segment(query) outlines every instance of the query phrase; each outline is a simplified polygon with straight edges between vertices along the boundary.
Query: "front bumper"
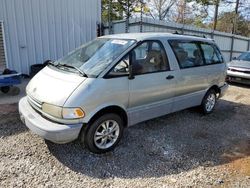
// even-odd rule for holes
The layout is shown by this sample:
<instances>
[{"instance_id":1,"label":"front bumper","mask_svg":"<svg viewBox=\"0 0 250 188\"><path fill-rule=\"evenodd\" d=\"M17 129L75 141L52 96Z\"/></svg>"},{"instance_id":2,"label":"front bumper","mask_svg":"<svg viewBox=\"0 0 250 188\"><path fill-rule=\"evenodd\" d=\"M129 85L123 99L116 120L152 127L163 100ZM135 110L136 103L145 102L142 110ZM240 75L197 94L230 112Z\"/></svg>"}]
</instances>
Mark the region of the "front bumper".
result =
<instances>
[{"instance_id":1,"label":"front bumper","mask_svg":"<svg viewBox=\"0 0 250 188\"><path fill-rule=\"evenodd\" d=\"M70 142L76 139L77 139L82 127L82 124L76 124L68 125L52 122L44 118L31 107L27 100L27 97L23 97L19 102L19 109L20 117L23 122L31 131L40 136L55 143L61 144Z\"/></svg>"},{"instance_id":2,"label":"front bumper","mask_svg":"<svg viewBox=\"0 0 250 188\"><path fill-rule=\"evenodd\" d=\"M230 82L233 82L246 84L250 84L250 74L245 73L241 72L233 71L228 70L227 72L227 76L226 80Z\"/></svg>"}]
</instances>

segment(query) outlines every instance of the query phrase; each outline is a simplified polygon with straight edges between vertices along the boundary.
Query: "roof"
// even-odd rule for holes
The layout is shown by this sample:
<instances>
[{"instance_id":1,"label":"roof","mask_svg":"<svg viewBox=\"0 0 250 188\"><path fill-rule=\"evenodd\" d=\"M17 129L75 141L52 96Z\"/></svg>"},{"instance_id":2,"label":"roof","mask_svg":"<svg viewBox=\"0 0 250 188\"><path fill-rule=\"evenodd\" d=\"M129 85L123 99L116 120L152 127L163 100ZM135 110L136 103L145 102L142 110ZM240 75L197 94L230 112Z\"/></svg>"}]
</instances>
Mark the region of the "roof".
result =
<instances>
[{"instance_id":1,"label":"roof","mask_svg":"<svg viewBox=\"0 0 250 188\"><path fill-rule=\"evenodd\" d=\"M184 35L168 33L150 32L146 33L130 33L116 34L103 36L102 38L109 38L126 39L133 39L138 41L142 40L157 39L165 38L170 39L181 39L203 41L212 41L212 39L195 36L189 35Z\"/></svg>"}]
</instances>

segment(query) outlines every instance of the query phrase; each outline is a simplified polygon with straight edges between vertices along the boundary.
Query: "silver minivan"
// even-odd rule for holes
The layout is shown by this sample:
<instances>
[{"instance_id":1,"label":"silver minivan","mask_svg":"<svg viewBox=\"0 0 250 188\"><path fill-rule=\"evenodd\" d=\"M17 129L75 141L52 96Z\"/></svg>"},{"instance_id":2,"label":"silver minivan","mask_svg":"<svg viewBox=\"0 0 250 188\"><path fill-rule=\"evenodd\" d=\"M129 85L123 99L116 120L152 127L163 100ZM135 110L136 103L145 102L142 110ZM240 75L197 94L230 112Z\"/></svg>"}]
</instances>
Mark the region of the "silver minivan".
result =
<instances>
[{"instance_id":1,"label":"silver minivan","mask_svg":"<svg viewBox=\"0 0 250 188\"><path fill-rule=\"evenodd\" d=\"M112 150L118 143L122 136L124 128L144 121L195 106L199 106L204 114L208 114L212 112L219 97L223 95L228 86L225 81L227 67L219 50L213 40L199 37L162 33L131 33L106 36L98 38L80 47L58 61L51 62L30 81L26 89L27 96L21 99L19 103L19 110L21 119L31 131L50 141L61 144L70 142L78 138L89 150L95 153L102 153Z\"/></svg>"}]
</instances>

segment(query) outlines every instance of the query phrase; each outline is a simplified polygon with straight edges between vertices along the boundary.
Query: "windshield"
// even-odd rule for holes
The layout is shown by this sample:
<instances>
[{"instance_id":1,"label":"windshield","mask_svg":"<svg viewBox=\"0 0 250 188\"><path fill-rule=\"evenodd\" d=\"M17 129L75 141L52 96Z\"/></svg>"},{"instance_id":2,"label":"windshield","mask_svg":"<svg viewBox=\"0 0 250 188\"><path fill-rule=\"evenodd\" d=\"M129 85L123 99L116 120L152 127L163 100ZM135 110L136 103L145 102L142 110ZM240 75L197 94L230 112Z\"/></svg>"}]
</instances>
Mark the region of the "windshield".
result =
<instances>
[{"instance_id":1,"label":"windshield","mask_svg":"<svg viewBox=\"0 0 250 188\"><path fill-rule=\"evenodd\" d=\"M244 52L246 53L242 53L237 59L238 60L246 61L250 61L250 52Z\"/></svg>"},{"instance_id":2,"label":"windshield","mask_svg":"<svg viewBox=\"0 0 250 188\"><path fill-rule=\"evenodd\" d=\"M99 38L92 41L87 44L80 47L56 62L57 64L74 66L75 67L79 69L83 72L88 76L96 77L97 76L105 69L129 47L136 42L134 41L136 40L115 39L107 38Z\"/></svg>"}]
</instances>

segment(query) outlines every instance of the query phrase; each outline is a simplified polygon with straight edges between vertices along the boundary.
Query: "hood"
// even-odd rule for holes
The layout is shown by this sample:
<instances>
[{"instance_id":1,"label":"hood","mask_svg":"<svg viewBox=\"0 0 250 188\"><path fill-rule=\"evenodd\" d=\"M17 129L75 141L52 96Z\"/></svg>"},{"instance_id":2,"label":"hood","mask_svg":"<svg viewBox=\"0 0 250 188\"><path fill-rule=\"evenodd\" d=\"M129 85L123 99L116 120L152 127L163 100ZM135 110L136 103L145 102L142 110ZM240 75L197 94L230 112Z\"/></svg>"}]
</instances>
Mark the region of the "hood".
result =
<instances>
[{"instance_id":1,"label":"hood","mask_svg":"<svg viewBox=\"0 0 250 188\"><path fill-rule=\"evenodd\" d=\"M249 61L235 60L233 61L232 61L228 63L228 67L233 67L246 68L250 69L250 62Z\"/></svg>"},{"instance_id":2,"label":"hood","mask_svg":"<svg viewBox=\"0 0 250 188\"><path fill-rule=\"evenodd\" d=\"M82 77L76 74L69 73L57 70L55 70L47 66L43 69L33 78L31 80L28 85L26 89L27 95L36 100L42 103L44 102L55 105L59 106L63 106L66 101L68 98L73 92L83 81L87 79L86 77Z\"/></svg>"}]
</instances>

